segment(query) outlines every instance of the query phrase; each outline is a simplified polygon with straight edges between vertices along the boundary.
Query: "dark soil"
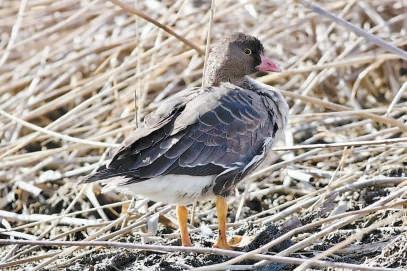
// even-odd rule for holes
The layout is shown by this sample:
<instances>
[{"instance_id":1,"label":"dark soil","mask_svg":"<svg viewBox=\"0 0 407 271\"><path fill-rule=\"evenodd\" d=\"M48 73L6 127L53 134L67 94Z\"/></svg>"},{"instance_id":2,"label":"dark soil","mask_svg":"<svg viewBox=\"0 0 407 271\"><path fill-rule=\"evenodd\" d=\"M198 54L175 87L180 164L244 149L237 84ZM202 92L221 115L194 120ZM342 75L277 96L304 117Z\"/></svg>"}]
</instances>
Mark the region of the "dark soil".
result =
<instances>
[{"instance_id":1,"label":"dark soil","mask_svg":"<svg viewBox=\"0 0 407 271\"><path fill-rule=\"evenodd\" d=\"M108 249L104 248L77 261L65 269L70 271L93 270L101 271L134 270L185 270L191 267L196 267L226 262L230 257L217 255L178 252L172 253L164 253L149 251L132 251L124 249ZM367 235L361 240L327 258L327 260L357 264L368 264L372 266L403 268L407 268L407 236L405 232L385 228L376 230ZM249 223L235 230L232 234L244 234L255 235L254 239L247 245L236 250L249 251L257 248L273 240L291 229L301 226L303 222L308 221L311 217L315 218L325 213L320 210L299 219L295 218L280 225L271 223L259 228ZM316 244L297 254L311 257L344 240L352 234L354 229L367 223L365 220L354 224L352 229L345 229L334 232L326 236ZM293 270L295 266L284 264L272 263L260 267L256 270L267 271L280 271ZM198 234L190 235L196 246L209 247L214 241L203 238ZM295 240L287 240L269 249L271 254L275 254L291 246ZM169 240L162 238L162 244L171 245L178 245L178 239ZM255 261L246 260L239 265L253 265ZM365 200L361 196L359 200Z\"/></svg>"}]
</instances>

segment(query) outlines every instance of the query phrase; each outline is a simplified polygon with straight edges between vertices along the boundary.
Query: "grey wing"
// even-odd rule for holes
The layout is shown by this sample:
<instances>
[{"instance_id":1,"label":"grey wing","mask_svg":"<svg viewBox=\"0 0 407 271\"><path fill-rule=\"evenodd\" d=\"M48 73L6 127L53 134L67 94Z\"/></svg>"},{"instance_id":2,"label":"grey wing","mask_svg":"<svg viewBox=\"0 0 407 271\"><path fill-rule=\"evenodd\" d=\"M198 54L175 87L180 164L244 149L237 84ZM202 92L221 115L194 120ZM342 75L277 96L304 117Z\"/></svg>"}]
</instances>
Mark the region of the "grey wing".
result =
<instances>
[{"instance_id":1,"label":"grey wing","mask_svg":"<svg viewBox=\"0 0 407 271\"><path fill-rule=\"evenodd\" d=\"M261 96L235 87L221 86L206 92L193 99L173 115L170 121L147 136L138 140L130 147L116 155L109 168L119 175L123 175L128 179L127 183L140 181L162 175L172 174L202 176L217 175L214 188L216 194L226 193L234 184L242 178L263 159L266 148L270 143L274 133L275 118L271 118L265 106Z\"/></svg>"},{"instance_id":2,"label":"grey wing","mask_svg":"<svg viewBox=\"0 0 407 271\"><path fill-rule=\"evenodd\" d=\"M90 182L124 175L127 169L131 168L137 155L150 149L158 143L161 142L167 138L171 132L176 118L182 111L186 104L202 91L199 87L182 91L168 99L163 101L155 111L146 116L144 124L142 128L136 130L132 137L128 139L113 153L112 158L106 166L102 166L97 169L95 173L86 177L82 182Z\"/></svg>"},{"instance_id":3,"label":"grey wing","mask_svg":"<svg viewBox=\"0 0 407 271\"><path fill-rule=\"evenodd\" d=\"M164 100L156 110L150 114L146 116L144 125L141 129L137 129L134 135L125 142L122 147L115 152L108 166L114 168L121 166L123 159L134 154L140 153L140 152L153 146L157 143L168 137L172 130L175 121L178 116L183 110L186 104L195 97L198 96L201 91L198 87L193 89L187 89L178 93L167 100Z\"/></svg>"}]
</instances>

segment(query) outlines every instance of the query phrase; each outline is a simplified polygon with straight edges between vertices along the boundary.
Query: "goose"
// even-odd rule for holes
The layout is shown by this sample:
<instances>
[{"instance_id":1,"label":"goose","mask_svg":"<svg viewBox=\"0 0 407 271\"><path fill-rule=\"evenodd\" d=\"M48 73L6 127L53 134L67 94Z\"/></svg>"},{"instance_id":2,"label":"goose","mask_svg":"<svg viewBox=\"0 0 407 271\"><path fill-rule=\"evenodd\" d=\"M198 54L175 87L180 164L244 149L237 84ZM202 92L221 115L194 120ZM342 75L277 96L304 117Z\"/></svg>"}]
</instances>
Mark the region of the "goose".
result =
<instances>
[{"instance_id":1,"label":"goose","mask_svg":"<svg viewBox=\"0 0 407 271\"><path fill-rule=\"evenodd\" d=\"M276 90L249 77L254 72L280 72L279 66L265 55L263 44L255 37L242 33L234 33L221 39L211 47L208 58L206 75L203 87L188 88L164 100L155 111L146 116L143 126L135 130L133 134L114 154L109 162L84 179L85 183L99 181L103 186L103 191L113 190L132 195L140 195L151 200L175 205L182 246L192 246L187 227L188 210L186 206L196 201L215 198L218 223L218 238L213 247L224 249L232 249L232 245L228 242L226 237L227 205L226 197L231 194L238 183L261 163L274 143L283 136L283 132L287 122L288 106L282 95Z\"/></svg>"}]
</instances>

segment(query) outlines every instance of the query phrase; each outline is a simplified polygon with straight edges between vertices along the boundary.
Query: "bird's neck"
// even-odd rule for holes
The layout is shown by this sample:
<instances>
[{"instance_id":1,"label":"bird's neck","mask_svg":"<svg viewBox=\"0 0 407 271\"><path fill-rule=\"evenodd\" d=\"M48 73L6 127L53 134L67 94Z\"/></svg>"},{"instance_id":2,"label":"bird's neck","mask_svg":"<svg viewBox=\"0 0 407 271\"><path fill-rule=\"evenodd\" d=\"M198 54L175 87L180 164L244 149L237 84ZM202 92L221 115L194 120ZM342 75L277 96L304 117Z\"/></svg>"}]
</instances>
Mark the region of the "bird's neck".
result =
<instances>
[{"instance_id":1,"label":"bird's neck","mask_svg":"<svg viewBox=\"0 0 407 271\"><path fill-rule=\"evenodd\" d=\"M208 77L205 83L206 86L218 86L222 83L226 83L227 82L237 86L241 87L244 85L246 78L244 77L233 77L229 76L225 77L221 76L215 76L217 77L209 78Z\"/></svg>"},{"instance_id":2,"label":"bird's neck","mask_svg":"<svg viewBox=\"0 0 407 271\"><path fill-rule=\"evenodd\" d=\"M247 81L247 77L243 75L237 75L234 73L227 70L221 68L217 69L211 68L213 69L208 69L205 80L205 85L208 86L218 86L222 83L226 83L227 82L235 85L241 87L245 84L245 81Z\"/></svg>"},{"instance_id":3,"label":"bird's neck","mask_svg":"<svg viewBox=\"0 0 407 271\"><path fill-rule=\"evenodd\" d=\"M206 86L217 86L221 84L226 82L231 83L238 86L242 85L246 79L245 74L239 74L240 69L232 66L224 58L222 61L218 60L225 57L216 55L216 52L221 50L217 49L219 50L215 50L215 53L210 54L208 59L207 68L204 80Z\"/></svg>"}]
</instances>

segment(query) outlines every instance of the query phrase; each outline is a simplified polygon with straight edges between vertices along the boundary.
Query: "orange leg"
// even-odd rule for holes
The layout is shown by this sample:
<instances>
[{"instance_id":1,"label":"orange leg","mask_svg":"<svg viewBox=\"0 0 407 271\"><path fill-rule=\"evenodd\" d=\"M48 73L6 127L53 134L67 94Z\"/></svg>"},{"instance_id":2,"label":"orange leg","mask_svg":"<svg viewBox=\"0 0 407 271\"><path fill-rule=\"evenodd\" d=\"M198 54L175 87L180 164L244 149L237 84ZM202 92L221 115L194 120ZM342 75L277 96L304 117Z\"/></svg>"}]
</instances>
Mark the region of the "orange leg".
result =
<instances>
[{"instance_id":1,"label":"orange leg","mask_svg":"<svg viewBox=\"0 0 407 271\"><path fill-rule=\"evenodd\" d=\"M213 247L217 248L226 249L230 249L233 247L232 246L228 244L226 235L227 227L226 225L228 208L227 203L225 198L221 196L217 196L216 199L216 208L218 221L218 225L219 235L217 240Z\"/></svg>"},{"instance_id":2,"label":"orange leg","mask_svg":"<svg viewBox=\"0 0 407 271\"><path fill-rule=\"evenodd\" d=\"M130 208L130 203L124 203L122 206L121 210L121 214L128 214L129 206Z\"/></svg>"},{"instance_id":3,"label":"orange leg","mask_svg":"<svg viewBox=\"0 0 407 271\"><path fill-rule=\"evenodd\" d=\"M177 205L176 210L179 227L181 236L181 240L182 246L192 246L192 244L189 235L187 226L188 216L188 211L186 207L182 205Z\"/></svg>"}]
</instances>

